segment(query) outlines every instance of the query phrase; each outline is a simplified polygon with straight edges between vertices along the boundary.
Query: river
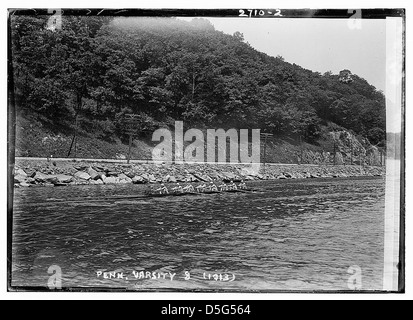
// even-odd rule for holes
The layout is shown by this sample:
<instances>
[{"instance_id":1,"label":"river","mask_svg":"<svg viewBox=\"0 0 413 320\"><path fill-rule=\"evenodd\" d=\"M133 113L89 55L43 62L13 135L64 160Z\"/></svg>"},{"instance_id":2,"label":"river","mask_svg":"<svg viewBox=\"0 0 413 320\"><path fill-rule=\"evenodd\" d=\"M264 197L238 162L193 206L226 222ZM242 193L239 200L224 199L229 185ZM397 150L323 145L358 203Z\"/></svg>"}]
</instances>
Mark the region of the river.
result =
<instances>
[{"instance_id":1,"label":"river","mask_svg":"<svg viewBox=\"0 0 413 320\"><path fill-rule=\"evenodd\" d=\"M318 179L251 182L247 185L256 191L245 193L230 193L158 198L144 197L144 185L118 185L20 188L15 190L12 244L12 287L47 288L50 277L61 273L62 288L110 289L148 291L204 291L247 292L254 291L267 292L291 290L305 291L322 290L349 290L350 267L357 265L363 290L382 290L384 238L384 204L385 182L383 178Z\"/></svg>"}]
</instances>

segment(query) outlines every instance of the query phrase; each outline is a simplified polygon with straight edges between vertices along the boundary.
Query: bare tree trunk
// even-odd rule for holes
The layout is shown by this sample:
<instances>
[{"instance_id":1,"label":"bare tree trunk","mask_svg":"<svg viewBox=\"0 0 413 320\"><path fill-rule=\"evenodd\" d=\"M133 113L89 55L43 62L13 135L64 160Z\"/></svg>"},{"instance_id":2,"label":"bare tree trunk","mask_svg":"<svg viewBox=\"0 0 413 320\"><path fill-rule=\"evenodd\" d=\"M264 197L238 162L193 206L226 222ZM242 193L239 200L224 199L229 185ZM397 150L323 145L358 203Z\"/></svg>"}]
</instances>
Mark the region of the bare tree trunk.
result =
<instances>
[{"instance_id":1,"label":"bare tree trunk","mask_svg":"<svg viewBox=\"0 0 413 320\"><path fill-rule=\"evenodd\" d=\"M131 132L129 135L129 146L128 153L127 164L129 164L130 163L131 155L132 142L133 140Z\"/></svg>"},{"instance_id":2,"label":"bare tree trunk","mask_svg":"<svg viewBox=\"0 0 413 320\"><path fill-rule=\"evenodd\" d=\"M192 86L192 102L194 98L195 88L195 83L196 73L193 73Z\"/></svg>"},{"instance_id":3,"label":"bare tree trunk","mask_svg":"<svg viewBox=\"0 0 413 320\"><path fill-rule=\"evenodd\" d=\"M69 150L67 156L68 158L70 155L74 144L75 151L75 153L74 157L76 157L76 148L77 138L78 120L78 116L81 110L82 106L82 96L79 94L77 94L77 103L75 117L75 126L74 133Z\"/></svg>"},{"instance_id":4,"label":"bare tree trunk","mask_svg":"<svg viewBox=\"0 0 413 320\"><path fill-rule=\"evenodd\" d=\"M78 113L76 113L75 120L75 127L74 132L71 143L67 156L68 158L70 155L74 144L76 144L77 132ZM76 151L75 152L75 158L76 156ZM75 149L76 150L76 146Z\"/></svg>"}]
</instances>

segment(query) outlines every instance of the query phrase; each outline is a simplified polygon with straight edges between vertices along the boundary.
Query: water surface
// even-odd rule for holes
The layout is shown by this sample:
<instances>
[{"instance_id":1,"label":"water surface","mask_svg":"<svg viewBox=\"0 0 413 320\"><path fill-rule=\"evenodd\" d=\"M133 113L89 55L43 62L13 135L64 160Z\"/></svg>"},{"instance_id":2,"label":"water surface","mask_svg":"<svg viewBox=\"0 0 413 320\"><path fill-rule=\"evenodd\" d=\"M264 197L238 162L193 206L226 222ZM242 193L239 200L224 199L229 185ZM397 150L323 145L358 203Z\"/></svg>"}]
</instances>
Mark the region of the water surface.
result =
<instances>
[{"instance_id":1,"label":"water surface","mask_svg":"<svg viewBox=\"0 0 413 320\"><path fill-rule=\"evenodd\" d=\"M349 266L360 266L362 273L362 290L382 290L384 223L384 178L360 178L355 179L320 179L254 182L249 184L256 192L156 198L146 198L143 193L145 187L136 185L119 185L24 188L15 190L15 205L13 222L12 263L12 285L22 287L47 287L49 277L48 268L53 264L62 269L62 287L67 288L111 288L133 290L182 290L263 291L286 290L348 290ZM136 279L133 272L137 275L141 272L156 272L158 279ZM121 274L124 279L105 279L102 272ZM215 280L213 274L221 275L227 281ZM169 274L175 274L172 282Z\"/></svg>"}]
</instances>

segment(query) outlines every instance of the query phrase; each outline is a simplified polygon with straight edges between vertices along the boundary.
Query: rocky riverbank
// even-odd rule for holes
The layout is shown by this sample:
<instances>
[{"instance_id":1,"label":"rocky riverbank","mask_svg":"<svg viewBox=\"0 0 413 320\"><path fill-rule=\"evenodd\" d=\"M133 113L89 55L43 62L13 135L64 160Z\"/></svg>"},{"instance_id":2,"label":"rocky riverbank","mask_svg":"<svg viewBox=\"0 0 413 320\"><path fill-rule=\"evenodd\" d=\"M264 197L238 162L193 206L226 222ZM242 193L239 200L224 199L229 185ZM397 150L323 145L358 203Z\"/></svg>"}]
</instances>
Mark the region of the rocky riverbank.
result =
<instances>
[{"instance_id":1,"label":"rocky riverbank","mask_svg":"<svg viewBox=\"0 0 413 320\"><path fill-rule=\"evenodd\" d=\"M345 166L283 165L267 165L264 170L263 165L258 173L252 171L250 166L242 165L194 164L135 164L91 162L56 161L22 160L16 160L14 182L16 187L84 185L123 184L167 183L186 182L206 182L215 180L226 181L286 179L329 178L371 176L384 176L386 167L360 166Z\"/></svg>"}]
</instances>

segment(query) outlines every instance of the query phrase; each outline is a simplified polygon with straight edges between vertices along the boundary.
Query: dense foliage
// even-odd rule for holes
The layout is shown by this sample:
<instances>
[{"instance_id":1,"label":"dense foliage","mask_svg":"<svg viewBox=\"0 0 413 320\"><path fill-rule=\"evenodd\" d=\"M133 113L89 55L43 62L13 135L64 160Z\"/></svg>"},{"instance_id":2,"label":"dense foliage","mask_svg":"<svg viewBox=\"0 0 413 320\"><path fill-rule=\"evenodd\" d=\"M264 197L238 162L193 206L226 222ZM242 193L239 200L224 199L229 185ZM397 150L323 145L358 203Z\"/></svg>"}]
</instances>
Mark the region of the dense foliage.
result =
<instances>
[{"instance_id":1,"label":"dense foliage","mask_svg":"<svg viewBox=\"0 0 413 320\"><path fill-rule=\"evenodd\" d=\"M193 19L190 23L172 18L121 18L111 19L100 17L62 17L62 28L53 29L47 28L49 17L13 16L12 21L12 50L18 112L36 114L55 125L72 130L94 131L102 139L124 136L125 113L139 114L139 131L141 135L147 135L160 126L172 126L175 120L184 120L186 126L211 127L260 128L264 131L310 141L317 139L324 124L333 122L369 139L372 144L384 143L385 135L385 96L359 77L346 70L337 75L330 73L322 75L284 61L283 57L271 57L252 48L239 32L229 35L216 31L209 21L202 19Z\"/></svg>"}]
</instances>

